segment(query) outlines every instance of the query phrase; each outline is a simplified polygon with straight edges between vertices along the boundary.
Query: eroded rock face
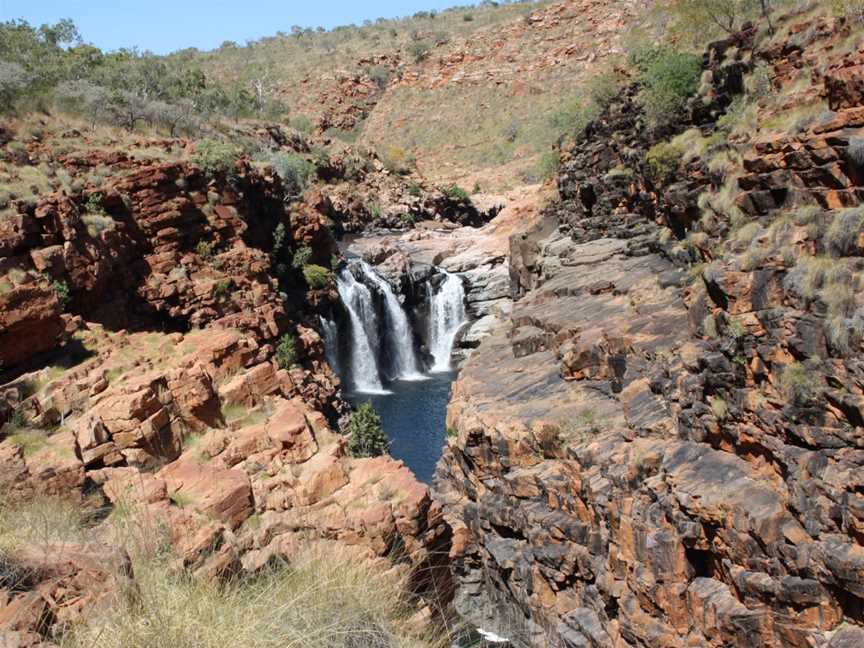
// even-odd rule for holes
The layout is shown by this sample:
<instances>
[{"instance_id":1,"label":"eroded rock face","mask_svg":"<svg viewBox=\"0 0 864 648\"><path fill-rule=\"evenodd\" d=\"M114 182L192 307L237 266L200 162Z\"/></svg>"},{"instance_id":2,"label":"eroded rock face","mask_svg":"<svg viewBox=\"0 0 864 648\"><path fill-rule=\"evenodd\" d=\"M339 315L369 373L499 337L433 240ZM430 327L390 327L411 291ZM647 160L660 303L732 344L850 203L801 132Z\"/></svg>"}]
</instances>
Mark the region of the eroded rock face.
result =
<instances>
[{"instance_id":1,"label":"eroded rock face","mask_svg":"<svg viewBox=\"0 0 864 648\"><path fill-rule=\"evenodd\" d=\"M34 282L30 284L18 286L0 295L0 359L4 364L9 365L25 360L35 354L52 348L56 345L65 329L57 296L54 290L42 283Z\"/></svg>"},{"instance_id":2,"label":"eroded rock face","mask_svg":"<svg viewBox=\"0 0 864 648\"><path fill-rule=\"evenodd\" d=\"M451 590L446 560L451 536L440 507L403 464L388 457L360 461L348 457L338 426L348 410L316 329L319 311L336 298L334 289L309 290L298 270L288 270L296 250L309 248L309 261L327 266L338 249L322 214L301 201L288 202L280 180L238 161L232 178L208 177L187 163L143 164L125 154L95 154L66 160L66 165L124 170L99 192L88 191L90 202L60 192L44 196L11 223L12 236L0 245L0 273L0 298L0 360L11 381L0 389L0 485L6 505L44 496L66 498L85 511L115 508L128 514L155 545L172 547L176 567L212 579L260 570L272 559L292 560L316 542L347 544L357 557L390 568L423 601L446 604ZM104 572L92 572L90 556L76 550L54 556L66 568L43 593L40 582L20 591L0 582L0 641L31 647L51 639L58 623L77 622L118 590L105 580L119 569L106 561ZM290 366L276 362L276 345L285 334L293 337L294 357ZM10 559L30 561L15 550Z\"/></svg>"},{"instance_id":3,"label":"eroded rock face","mask_svg":"<svg viewBox=\"0 0 864 648\"><path fill-rule=\"evenodd\" d=\"M433 485L453 529L452 557L457 584L456 607L472 621L523 646L827 646L853 644L862 638L861 521L856 501L861 467L861 339L852 337L846 350L831 339L825 309L805 302L789 278L791 268L773 255L746 268L733 254L688 279L686 264L711 260L711 239L684 252L668 242L693 230L699 194L715 182L699 163L682 163L672 179L658 186L644 170L644 155L656 136L644 131L629 89L564 153L559 200L534 228L511 238L512 315L480 343L455 384L447 421L459 434L449 439ZM760 138L741 146L746 171L734 192L740 208L755 218L809 202L819 202L829 219L838 217L837 207L860 204L858 173L845 149L861 133L857 106L841 108L834 115L773 143ZM764 53L780 80L792 65L788 48ZM853 236L840 253L839 264L859 269L861 252ZM825 243L790 228L791 243L811 255ZM781 376L800 370L807 358L806 393L795 394ZM692 111L691 123L711 129L712 112ZM813 33L833 38L833 31L818 24ZM713 71L715 82L730 76Z\"/></svg>"}]
</instances>

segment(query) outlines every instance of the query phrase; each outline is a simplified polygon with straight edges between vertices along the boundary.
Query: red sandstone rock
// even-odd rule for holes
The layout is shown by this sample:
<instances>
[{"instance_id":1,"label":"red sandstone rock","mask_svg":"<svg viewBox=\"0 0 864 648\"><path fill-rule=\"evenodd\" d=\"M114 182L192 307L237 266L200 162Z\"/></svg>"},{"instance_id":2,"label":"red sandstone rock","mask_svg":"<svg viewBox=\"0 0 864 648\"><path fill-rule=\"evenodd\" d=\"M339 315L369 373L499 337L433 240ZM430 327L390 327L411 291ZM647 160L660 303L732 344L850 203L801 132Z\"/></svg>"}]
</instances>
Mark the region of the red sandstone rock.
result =
<instances>
[{"instance_id":1,"label":"red sandstone rock","mask_svg":"<svg viewBox=\"0 0 864 648\"><path fill-rule=\"evenodd\" d=\"M131 564L126 552L106 545L63 544L59 545L33 545L15 551L8 556L12 568L24 575L12 590L0 590L0 642L11 636L11 645L40 646L41 637L70 627L82 621L86 615L97 611L122 589L128 589L127 595L134 595Z\"/></svg>"},{"instance_id":2,"label":"red sandstone rock","mask_svg":"<svg viewBox=\"0 0 864 648\"><path fill-rule=\"evenodd\" d=\"M63 322L60 316L61 310L55 291L44 281L32 279L31 283L20 285L0 294L0 361L6 366L14 365L36 353L53 348L57 343L64 329Z\"/></svg>"}]
</instances>

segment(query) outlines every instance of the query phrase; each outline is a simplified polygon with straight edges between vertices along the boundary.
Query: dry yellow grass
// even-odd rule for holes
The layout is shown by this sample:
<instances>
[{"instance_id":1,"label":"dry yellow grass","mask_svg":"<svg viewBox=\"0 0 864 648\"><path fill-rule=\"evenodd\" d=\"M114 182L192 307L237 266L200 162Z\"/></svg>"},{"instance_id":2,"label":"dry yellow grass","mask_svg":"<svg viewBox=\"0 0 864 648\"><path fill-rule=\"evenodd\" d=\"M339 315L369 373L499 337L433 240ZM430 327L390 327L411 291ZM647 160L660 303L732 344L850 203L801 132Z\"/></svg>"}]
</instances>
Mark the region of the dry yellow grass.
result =
<instances>
[{"instance_id":1,"label":"dry yellow grass","mask_svg":"<svg viewBox=\"0 0 864 648\"><path fill-rule=\"evenodd\" d=\"M117 507L106 520L94 526L76 505L55 499L39 498L21 505L0 507L0 576L14 577L16 548L43 544L81 543L97 538L125 548L132 557L136 595L121 590L111 597L107 609L100 609L53 641L61 648L156 648L167 646L206 648L443 648L449 644L444 632L428 631L419 637L411 620L414 609L398 578L377 564L357 559L357 554L337 542L313 543L290 564L272 564L261 573L226 583L207 581L176 569L157 525L133 507Z\"/></svg>"}]
</instances>

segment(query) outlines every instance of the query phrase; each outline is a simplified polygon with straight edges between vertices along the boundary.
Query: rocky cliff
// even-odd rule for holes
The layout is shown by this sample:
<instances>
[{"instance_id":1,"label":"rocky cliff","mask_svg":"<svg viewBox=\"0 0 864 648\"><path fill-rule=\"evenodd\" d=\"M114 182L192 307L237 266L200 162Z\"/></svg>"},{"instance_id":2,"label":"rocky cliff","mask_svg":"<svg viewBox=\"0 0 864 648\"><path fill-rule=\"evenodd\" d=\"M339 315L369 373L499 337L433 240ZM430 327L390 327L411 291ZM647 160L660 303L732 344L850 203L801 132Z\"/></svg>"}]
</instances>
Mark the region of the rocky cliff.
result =
<instances>
[{"instance_id":1,"label":"rocky cliff","mask_svg":"<svg viewBox=\"0 0 864 648\"><path fill-rule=\"evenodd\" d=\"M323 214L289 197L272 169L257 170L243 157L231 168L208 173L190 162L146 162L131 154L98 152L59 161L67 170L83 164L101 169L103 182L72 195L61 191L16 201L0 221L0 357L4 383L0 391L0 481L5 505L56 495L94 512L97 521L110 511L124 510L171 548L177 566L212 579L255 573L274 560L288 560L318 542L355 547L357 560L383 561L415 592L435 601L447 599L449 576L444 565L450 536L440 508L405 466L391 458L357 459L350 457L338 425L348 410L339 393L339 381L325 361L316 312L337 298L332 278L312 289L292 260L303 249L305 262L329 266L338 251ZM115 592L115 568L96 559L123 550L102 544L61 548L31 546L28 554L0 558L0 634L17 646L39 645L83 618L106 594ZM12 564L29 578L11 581Z\"/></svg>"},{"instance_id":2,"label":"rocky cliff","mask_svg":"<svg viewBox=\"0 0 864 648\"><path fill-rule=\"evenodd\" d=\"M563 152L558 200L533 230L512 236L510 265L513 314L480 344L458 377L447 422L459 434L449 439L434 485L454 534L451 555L458 587L456 605L468 618L521 646L850 646L864 643L860 495L862 407L861 337L861 157L860 54L847 55L848 24L794 14L782 20L776 36L750 54L751 32L708 48L701 86L681 125L664 133L649 129L636 99L639 87L628 88ZM769 85L761 94L752 88L757 78ZM669 168L657 173L664 149Z\"/></svg>"}]
</instances>

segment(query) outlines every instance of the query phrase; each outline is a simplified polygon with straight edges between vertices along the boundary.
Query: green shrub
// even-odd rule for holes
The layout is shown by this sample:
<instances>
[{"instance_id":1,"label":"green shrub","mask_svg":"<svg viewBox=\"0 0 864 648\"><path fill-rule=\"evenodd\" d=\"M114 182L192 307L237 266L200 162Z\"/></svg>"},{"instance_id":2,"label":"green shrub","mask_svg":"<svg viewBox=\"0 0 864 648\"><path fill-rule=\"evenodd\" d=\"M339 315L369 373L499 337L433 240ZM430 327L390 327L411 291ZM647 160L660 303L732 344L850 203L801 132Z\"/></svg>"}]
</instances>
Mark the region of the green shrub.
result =
<instances>
[{"instance_id":1,"label":"green shrub","mask_svg":"<svg viewBox=\"0 0 864 648\"><path fill-rule=\"evenodd\" d=\"M303 269L308 263L312 256L313 252L311 248L307 246L302 246L295 251L292 258L292 266L296 269Z\"/></svg>"},{"instance_id":2,"label":"green shrub","mask_svg":"<svg viewBox=\"0 0 864 648\"><path fill-rule=\"evenodd\" d=\"M470 201L470 196L467 191L455 184L445 189L445 194L450 198L457 201Z\"/></svg>"},{"instance_id":3,"label":"green shrub","mask_svg":"<svg viewBox=\"0 0 864 648\"><path fill-rule=\"evenodd\" d=\"M212 257L214 248L214 244L210 241L200 240L196 245L195 251L197 255L201 257L202 259L207 260Z\"/></svg>"},{"instance_id":4,"label":"green shrub","mask_svg":"<svg viewBox=\"0 0 864 648\"><path fill-rule=\"evenodd\" d=\"M381 65L374 65L367 69L367 76L381 89L385 88L390 79L391 73L390 69L388 67Z\"/></svg>"},{"instance_id":5,"label":"green shrub","mask_svg":"<svg viewBox=\"0 0 864 648\"><path fill-rule=\"evenodd\" d=\"M538 169L540 177L546 179L557 175L560 168L560 153L556 150L548 151L542 154L538 163Z\"/></svg>"},{"instance_id":6,"label":"green shrub","mask_svg":"<svg viewBox=\"0 0 864 648\"><path fill-rule=\"evenodd\" d=\"M68 283L64 280L55 280L49 276L47 277L50 282L51 287L54 291L60 304L62 310L65 311L72 298L70 289Z\"/></svg>"},{"instance_id":7,"label":"green shrub","mask_svg":"<svg viewBox=\"0 0 864 648\"><path fill-rule=\"evenodd\" d=\"M779 386L781 393L795 405L805 405L816 399L823 391L821 377L813 363L807 363L793 362L785 367L780 377Z\"/></svg>"},{"instance_id":8,"label":"green shrub","mask_svg":"<svg viewBox=\"0 0 864 648\"><path fill-rule=\"evenodd\" d=\"M409 53L416 64L427 58L431 50L430 44L424 41L413 42L409 47Z\"/></svg>"},{"instance_id":9,"label":"green shrub","mask_svg":"<svg viewBox=\"0 0 864 648\"><path fill-rule=\"evenodd\" d=\"M195 152L192 157L192 162L198 166L210 176L233 176L235 164L240 154L240 150L233 145L212 139L205 139L196 143Z\"/></svg>"},{"instance_id":10,"label":"green shrub","mask_svg":"<svg viewBox=\"0 0 864 648\"><path fill-rule=\"evenodd\" d=\"M679 115L689 97L693 95L698 88L702 70L701 58L693 54L678 52L665 48L658 48L642 61L640 79L643 85L642 99L647 117L652 126L658 127L674 122Z\"/></svg>"},{"instance_id":11,"label":"green shrub","mask_svg":"<svg viewBox=\"0 0 864 648\"><path fill-rule=\"evenodd\" d=\"M92 214L101 214L105 212L102 204L103 198L102 193L93 193L89 195L85 204L85 210Z\"/></svg>"},{"instance_id":12,"label":"green shrub","mask_svg":"<svg viewBox=\"0 0 864 648\"><path fill-rule=\"evenodd\" d=\"M307 186L310 178L315 171L316 166L299 155L279 152L273 154L270 158L270 163L276 173L280 178L287 192L293 195L297 195L303 192Z\"/></svg>"},{"instance_id":13,"label":"green shrub","mask_svg":"<svg viewBox=\"0 0 864 648\"><path fill-rule=\"evenodd\" d=\"M679 161L683 155L683 151L677 146L668 142L665 142L654 145L649 151L646 157L650 177L653 182L659 186L668 182L678 168Z\"/></svg>"},{"instance_id":14,"label":"green shrub","mask_svg":"<svg viewBox=\"0 0 864 648\"><path fill-rule=\"evenodd\" d=\"M278 366L283 369L288 369L292 366L297 363L298 359L297 342L296 337L290 334L284 334L278 341L275 355Z\"/></svg>"},{"instance_id":15,"label":"green shrub","mask_svg":"<svg viewBox=\"0 0 864 648\"><path fill-rule=\"evenodd\" d=\"M365 403L360 405L352 416L347 428L350 437L348 443L348 450L351 455L358 458L380 456L389 452L390 443L381 426L381 420L370 403Z\"/></svg>"},{"instance_id":16,"label":"green shrub","mask_svg":"<svg viewBox=\"0 0 864 648\"><path fill-rule=\"evenodd\" d=\"M326 287L330 284L332 276L329 270L319 265L313 264L308 264L303 269L303 275L306 282L311 289L321 289Z\"/></svg>"},{"instance_id":17,"label":"green shrub","mask_svg":"<svg viewBox=\"0 0 864 648\"><path fill-rule=\"evenodd\" d=\"M271 258L276 259L279 257L284 248L287 236L287 231L284 223L279 222L274 229L273 236L273 243L271 253Z\"/></svg>"}]
</instances>

